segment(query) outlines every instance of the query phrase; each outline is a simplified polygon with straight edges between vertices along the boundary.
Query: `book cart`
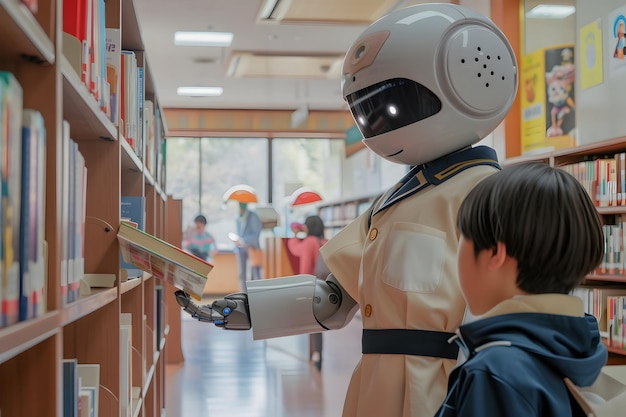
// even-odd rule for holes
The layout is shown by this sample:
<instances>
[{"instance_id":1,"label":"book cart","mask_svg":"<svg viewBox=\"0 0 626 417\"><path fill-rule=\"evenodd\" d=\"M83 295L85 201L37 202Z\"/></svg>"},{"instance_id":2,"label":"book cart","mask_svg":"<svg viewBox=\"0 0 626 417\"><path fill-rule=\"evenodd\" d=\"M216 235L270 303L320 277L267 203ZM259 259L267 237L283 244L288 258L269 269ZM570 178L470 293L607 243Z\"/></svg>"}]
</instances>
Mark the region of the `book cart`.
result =
<instances>
[{"instance_id":1,"label":"book cart","mask_svg":"<svg viewBox=\"0 0 626 417\"><path fill-rule=\"evenodd\" d=\"M597 317L603 340L609 352L608 365L626 364L626 320L626 308L621 308L622 303L626 305L626 234L624 230L624 222L626 215L626 136L599 142L525 156L514 157L503 161L502 166L507 166L522 162L542 162L569 171L585 186L593 200L603 221L605 236L605 259L597 270L587 276L582 286L574 292L583 299L587 311Z\"/></svg>"},{"instance_id":2,"label":"book cart","mask_svg":"<svg viewBox=\"0 0 626 417\"><path fill-rule=\"evenodd\" d=\"M181 202L166 196L164 189L164 158L156 154L151 165L147 166L144 150L133 149L123 135L120 126L108 117L63 53L63 1L45 0L0 0L0 71L11 71L23 89L23 107L36 110L43 116L46 134L45 168L45 239L47 251L43 292L46 306L35 317L0 328L0 412L1 416L60 417L66 415L68 392L63 370L65 359L75 359L80 364L99 364L98 403L93 416L160 416L164 415L165 365L170 349L180 358L179 324L175 319L180 312L173 295L173 290L150 276L124 281L120 268L120 255L116 235L120 220L120 200L123 195L145 196L146 232L180 245L181 233ZM64 159L62 141L66 123L86 166L87 179L84 191L84 218L80 240L85 274L114 274L116 283L110 288L80 288L80 295L75 301L67 300L61 277L64 273L63 241L69 216L64 210L68 196L63 186ZM156 135L162 138L166 133L143 45L132 0L100 1L105 13L101 18L107 27L120 29L122 49L135 50L138 66L144 69L144 88L139 89L142 99L153 102ZM122 329L128 330L129 345L124 347ZM78 285L81 280L68 271L69 280Z\"/></svg>"}]
</instances>

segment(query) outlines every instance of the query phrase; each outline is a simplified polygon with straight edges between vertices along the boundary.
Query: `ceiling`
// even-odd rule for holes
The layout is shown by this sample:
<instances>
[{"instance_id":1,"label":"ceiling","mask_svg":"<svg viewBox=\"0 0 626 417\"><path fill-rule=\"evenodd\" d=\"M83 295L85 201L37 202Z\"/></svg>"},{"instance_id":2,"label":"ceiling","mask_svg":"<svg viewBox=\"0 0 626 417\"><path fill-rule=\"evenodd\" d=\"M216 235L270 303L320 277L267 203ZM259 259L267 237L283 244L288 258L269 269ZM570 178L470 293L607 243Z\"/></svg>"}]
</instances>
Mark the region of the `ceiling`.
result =
<instances>
[{"instance_id":1,"label":"ceiling","mask_svg":"<svg viewBox=\"0 0 626 417\"><path fill-rule=\"evenodd\" d=\"M346 107L341 95L340 74L343 57L353 42L372 21L394 9L433 0L153 0L123 0L134 3L151 77L156 85L156 93L163 108L262 109L299 110L305 114L309 110L342 110ZM203 31L232 32L234 36L231 47L174 46L175 31ZM223 94L218 97L181 97L175 92L179 86L223 87ZM460 3L479 12L488 14L490 0L444 1L439 3ZM275 7L270 20L260 18L267 5ZM540 25L554 25L554 20L539 19L531 31L536 31ZM529 11L540 0L524 0L524 6ZM574 0L549 0L555 4L574 4Z\"/></svg>"},{"instance_id":2,"label":"ceiling","mask_svg":"<svg viewBox=\"0 0 626 417\"><path fill-rule=\"evenodd\" d=\"M254 109L281 109L338 110L345 109L340 87L340 70L343 56L353 42L372 20L395 8L426 1L404 0L280 0L278 8L285 7L282 23L259 21L260 13L267 0L134 0L149 68L161 106L165 108ZM235 35L230 47L174 46L174 34L176 30L231 32ZM215 86L224 88L221 97L180 97L175 93L178 86ZM342 10L351 18L361 19L359 22L307 23L285 23L286 20L300 20L318 13L318 19L337 20ZM233 62L235 56L239 56L236 67Z\"/></svg>"}]
</instances>

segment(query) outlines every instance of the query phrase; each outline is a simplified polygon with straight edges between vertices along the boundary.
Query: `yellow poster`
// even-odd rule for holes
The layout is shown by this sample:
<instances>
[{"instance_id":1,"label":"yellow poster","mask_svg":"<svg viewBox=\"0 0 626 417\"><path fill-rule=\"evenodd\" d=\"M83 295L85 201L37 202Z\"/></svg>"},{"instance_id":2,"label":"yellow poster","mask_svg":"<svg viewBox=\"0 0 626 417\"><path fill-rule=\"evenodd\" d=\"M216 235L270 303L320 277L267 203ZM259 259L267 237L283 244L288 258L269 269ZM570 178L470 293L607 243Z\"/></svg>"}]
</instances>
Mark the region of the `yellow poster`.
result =
<instances>
[{"instance_id":1,"label":"yellow poster","mask_svg":"<svg viewBox=\"0 0 626 417\"><path fill-rule=\"evenodd\" d=\"M581 56L579 63L581 82L581 88L586 89L599 84L603 83L603 63L601 19L596 20L582 27L579 34L579 41Z\"/></svg>"},{"instance_id":2,"label":"yellow poster","mask_svg":"<svg viewBox=\"0 0 626 417\"><path fill-rule=\"evenodd\" d=\"M528 55L524 56L521 68L520 80L521 106L522 111L521 126L522 154L544 146L545 134L545 87L544 76L545 70L543 50L539 50Z\"/></svg>"},{"instance_id":3,"label":"yellow poster","mask_svg":"<svg viewBox=\"0 0 626 417\"><path fill-rule=\"evenodd\" d=\"M541 49L525 56L522 61L520 77L521 87L521 127L522 153L539 152L575 146L575 100L574 83L575 77L574 54L574 45L562 45L560 46Z\"/></svg>"}]
</instances>

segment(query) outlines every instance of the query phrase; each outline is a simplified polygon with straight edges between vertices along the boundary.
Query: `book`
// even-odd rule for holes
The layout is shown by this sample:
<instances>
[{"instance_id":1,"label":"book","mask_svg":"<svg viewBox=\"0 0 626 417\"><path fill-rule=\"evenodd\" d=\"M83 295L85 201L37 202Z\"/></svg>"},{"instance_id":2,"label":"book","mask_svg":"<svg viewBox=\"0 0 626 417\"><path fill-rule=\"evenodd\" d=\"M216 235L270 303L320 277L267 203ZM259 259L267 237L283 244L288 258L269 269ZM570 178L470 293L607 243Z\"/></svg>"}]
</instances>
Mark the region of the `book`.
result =
<instances>
[{"instance_id":1,"label":"book","mask_svg":"<svg viewBox=\"0 0 626 417\"><path fill-rule=\"evenodd\" d=\"M87 399L87 403L88 415L91 417L98 417L99 401L100 373L100 364L79 364L77 366L77 374L81 381L80 390L80 396L86 395Z\"/></svg>"},{"instance_id":2,"label":"book","mask_svg":"<svg viewBox=\"0 0 626 417\"><path fill-rule=\"evenodd\" d=\"M63 2L63 32L70 36L63 36L63 51L75 70L80 69L78 74L85 86L89 87L91 76L90 72L91 66L91 12L92 0L67 0ZM76 61L80 56L80 62Z\"/></svg>"},{"instance_id":3,"label":"book","mask_svg":"<svg viewBox=\"0 0 626 417\"><path fill-rule=\"evenodd\" d=\"M62 195L61 200L61 221L60 240L61 272L60 279L62 299L64 303L68 303L69 267L69 225L70 213L69 209L70 205L70 149L72 140L70 137L70 125L67 120L63 120L62 124L61 147L61 171L60 175L61 179L60 191Z\"/></svg>"},{"instance_id":4,"label":"book","mask_svg":"<svg viewBox=\"0 0 626 417\"><path fill-rule=\"evenodd\" d=\"M117 234L121 252L125 261L151 274L156 278L169 283L179 289L184 291L197 300L200 301L209 275L214 265L139 229L130 222L122 221Z\"/></svg>"},{"instance_id":5,"label":"book","mask_svg":"<svg viewBox=\"0 0 626 417\"><path fill-rule=\"evenodd\" d=\"M163 337L165 325L165 316L164 293L164 285L155 285L155 322L154 341L156 350L161 350L161 338Z\"/></svg>"},{"instance_id":6,"label":"book","mask_svg":"<svg viewBox=\"0 0 626 417\"><path fill-rule=\"evenodd\" d=\"M565 382L572 395L576 400L584 411L586 416L593 417L611 417L623 415L623 411L626 406L626 366L622 365L615 366L605 366L593 385L589 387L577 387L569 378L565 378Z\"/></svg>"},{"instance_id":7,"label":"book","mask_svg":"<svg viewBox=\"0 0 626 417\"><path fill-rule=\"evenodd\" d=\"M45 310L45 263L44 252L45 214L44 209L45 201L45 166L46 132L43 118L40 112L29 109L24 109L23 116L22 141L21 221L19 238L20 242L20 263L19 276L20 287L19 320L27 320L42 314Z\"/></svg>"},{"instance_id":8,"label":"book","mask_svg":"<svg viewBox=\"0 0 626 417\"><path fill-rule=\"evenodd\" d=\"M122 220L129 220L137 225L140 230L145 230L145 202L146 200L144 196L121 196L121 208L120 212ZM121 255L120 266L125 270L127 278L129 279L141 277L144 274L142 270L129 263L124 261L123 257Z\"/></svg>"},{"instance_id":9,"label":"book","mask_svg":"<svg viewBox=\"0 0 626 417\"><path fill-rule=\"evenodd\" d=\"M106 77L109 84L110 106L110 118L116 127L118 126L120 105L120 94L121 48L121 33L120 29L114 28L106 28Z\"/></svg>"},{"instance_id":10,"label":"book","mask_svg":"<svg viewBox=\"0 0 626 417\"><path fill-rule=\"evenodd\" d=\"M133 349L132 338L132 313L121 313L120 318L120 378L120 397L121 417L130 417L132 414L131 400L132 380L132 353Z\"/></svg>"},{"instance_id":11,"label":"book","mask_svg":"<svg viewBox=\"0 0 626 417\"><path fill-rule=\"evenodd\" d=\"M78 417L78 399L79 387L78 364L77 359L73 358L69 359L64 359L62 367L63 377L63 417Z\"/></svg>"},{"instance_id":12,"label":"book","mask_svg":"<svg viewBox=\"0 0 626 417\"><path fill-rule=\"evenodd\" d=\"M2 193L2 240L1 250L2 254L2 325L8 325L16 323L19 319L19 269L20 251L19 240L21 205L21 165L22 141L23 89L12 73L0 70L0 99L3 103L0 116L3 123L0 132L2 159L1 175Z\"/></svg>"}]
</instances>

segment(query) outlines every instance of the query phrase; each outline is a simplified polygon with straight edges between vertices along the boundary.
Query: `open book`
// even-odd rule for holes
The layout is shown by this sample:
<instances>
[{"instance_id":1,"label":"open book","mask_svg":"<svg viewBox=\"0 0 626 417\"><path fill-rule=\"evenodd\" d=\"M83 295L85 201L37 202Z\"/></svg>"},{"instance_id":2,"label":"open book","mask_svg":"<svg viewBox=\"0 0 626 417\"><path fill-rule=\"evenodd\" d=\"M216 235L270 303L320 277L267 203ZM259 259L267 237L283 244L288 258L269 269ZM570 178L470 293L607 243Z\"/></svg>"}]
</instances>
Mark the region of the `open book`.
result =
<instances>
[{"instance_id":1,"label":"open book","mask_svg":"<svg viewBox=\"0 0 626 417\"><path fill-rule=\"evenodd\" d=\"M588 417L614 417L623 415L626 408L626 365L615 365L611 366L605 366L597 379L592 386L582 388L573 384L569 378L565 378L565 382L568 388L583 410Z\"/></svg>"},{"instance_id":2,"label":"open book","mask_svg":"<svg viewBox=\"0 0 626 417\"><path fill-rule=\"evenodd\" d=\"M131 222L121 221L117 236L124 261L146 272L150 273L156 278L167 282L184 291L197 300L200 301L207 281L207 275L212 270L213 265L183 250L139 229Z\"/></svg>"}]
</instances>

